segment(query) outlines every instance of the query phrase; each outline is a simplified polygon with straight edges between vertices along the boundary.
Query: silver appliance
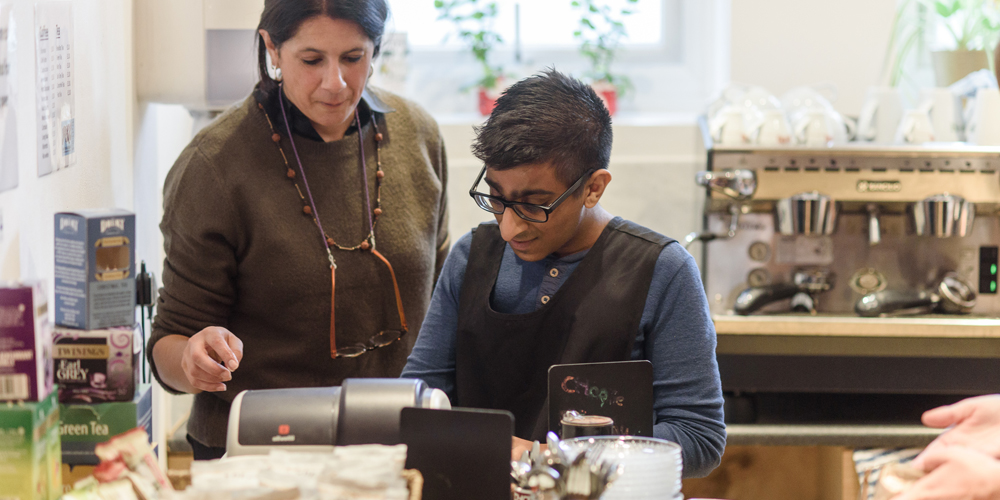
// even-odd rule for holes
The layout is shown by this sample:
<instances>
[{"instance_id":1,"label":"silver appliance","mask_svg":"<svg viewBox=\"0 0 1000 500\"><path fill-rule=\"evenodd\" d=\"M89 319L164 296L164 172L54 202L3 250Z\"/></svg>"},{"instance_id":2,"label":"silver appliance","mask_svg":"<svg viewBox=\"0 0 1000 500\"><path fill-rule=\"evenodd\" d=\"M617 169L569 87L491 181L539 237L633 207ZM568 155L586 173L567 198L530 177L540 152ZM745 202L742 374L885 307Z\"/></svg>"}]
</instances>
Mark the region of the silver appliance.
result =
<instances>
[{"instance_id":1,"label":"silver appliance","mask_svg":"<svg viewBox=\"0 0 1000 500\"><path fill-rule=\"evenodd\" d=\"M995 392L1000 385L1000 296L996 295L1000 232L1000 148L967 146L959 143L897 146L853 144L831 147L799 147L715 146L706 132L707 171L696 176L696 184L707 188L702 230L685 239L692 251L701 252L702 276L718 336L718 361L727 403L727 418L734 422L780 420L797 413L802 421L833 420L848 414L866 421L879 420L869 412L878 407L889 420L908 410L907 421L919 425L919 412L962 396ZM752 178L754 189L744 189Z\"/></svg>"},{"instance_id":2,"label":"silver appliance","mask_svg":"<svg viewBox=\"0 0 1000 500\"><path fill-rule=\"evenodd\" d=\"M1000 240L1000 148L849 145L830 148L803 148L713 147L707 136L708 170L699 174L695 182L708 187L703 230L688 237L688 242L702 241L703 276L712 314L789 312L792 293L776 294L774 299L749 312L738 307L737 298L748 289L772 286L791 287L803 273L820 273L836 279L816 297L811 313L852 314L863 296L883 290L915 291L933 288L947 273L970 285L975 293L975 306L967 309L973 315L1000 316L1000 298L997 294L996 250ZM754 189L740 191L706 182L707 179L754 179Z\"/></svg>"},{"instance_id":3,"label":"silver appliance","mask_svg":"<svg viewBox=\"0 0 1000 500\"><path fill-rule=\"evenodd\" d=\"M229 417L226 456L265 454L271 450L281 448L299 451L331 451L334 445L375 444L400 444L400 412L405 407L451 410L450 402L443 391L431 388L419 379L347 379L338 387L296 388L241 391L233 401Z\"/></svg>"}]
</instances>

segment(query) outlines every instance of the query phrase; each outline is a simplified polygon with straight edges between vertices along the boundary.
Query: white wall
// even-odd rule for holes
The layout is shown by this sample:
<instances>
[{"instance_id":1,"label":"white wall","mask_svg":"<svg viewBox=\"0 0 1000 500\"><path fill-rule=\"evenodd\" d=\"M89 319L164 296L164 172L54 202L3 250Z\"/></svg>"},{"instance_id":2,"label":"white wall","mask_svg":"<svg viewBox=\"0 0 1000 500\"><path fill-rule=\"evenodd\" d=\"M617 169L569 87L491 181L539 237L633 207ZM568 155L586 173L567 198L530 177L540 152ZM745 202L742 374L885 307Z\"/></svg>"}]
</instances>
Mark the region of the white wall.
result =
<instances>
[{"instance_id":1,"label":"white wall","mask_svg":"<svg viewBox=\"0 0 1000 500\"><path fill-rule=\"evenodd\" d=\"M75 104L77 163L71 167L40 178L37 174L37 138L34 39L34 2L30 0L13 0L13 9L17 47L15 80L17 91L14 106L18 118L19 188L0 194L4 230L0 244L0 278L13 280L39 278L50 282L53 268L53 214L62 210L104 207L132 208L132 138L134 102L132 59L132 9L130 0L74 0L73 7L76 75L74 82L77 92Z\"/></svg>"},{"instance_id":2,"label":"white wall","mask_svg":"<svg viewBox=\"0 0 1000 500\"><path fill-rule=\"evenodd\" d=\"M761 85L779 95L793 87L825 81L835 83L840 95L835 105L842 113L855 116L859 113L866 88L878 83L896 6L896 0L731 0L731 78L737 82Z\"/></svg>"}]
</instances>

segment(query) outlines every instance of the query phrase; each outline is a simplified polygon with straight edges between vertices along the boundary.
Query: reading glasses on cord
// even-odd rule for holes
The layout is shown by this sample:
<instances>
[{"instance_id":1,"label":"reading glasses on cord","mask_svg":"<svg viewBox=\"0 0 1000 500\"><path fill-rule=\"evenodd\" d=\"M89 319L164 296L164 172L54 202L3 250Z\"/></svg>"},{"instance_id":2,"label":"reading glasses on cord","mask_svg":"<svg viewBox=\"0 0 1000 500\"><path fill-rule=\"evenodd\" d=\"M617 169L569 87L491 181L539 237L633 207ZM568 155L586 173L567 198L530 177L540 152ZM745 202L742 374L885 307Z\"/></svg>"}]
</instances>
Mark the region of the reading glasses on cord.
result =
<instances>
[{"instance_id":1,"label":"reading glasses on cord","mask_svg":"<svg viewBox=\"0 0 1000 500\"><path fill-rule=\"evenodd\" d=\"M521 218L527 221L541 223L547 222L550 213L556 209L570 194L576 191L595 170L587 171L563 193L549 205L541 205L522 202L508 201L500 197L494 196L476 191L476 188L484 178L487 167L485 165L468 193L474 199L479 207L490 213L500 215L509 207Z\"/></svg>"}]
</instances>

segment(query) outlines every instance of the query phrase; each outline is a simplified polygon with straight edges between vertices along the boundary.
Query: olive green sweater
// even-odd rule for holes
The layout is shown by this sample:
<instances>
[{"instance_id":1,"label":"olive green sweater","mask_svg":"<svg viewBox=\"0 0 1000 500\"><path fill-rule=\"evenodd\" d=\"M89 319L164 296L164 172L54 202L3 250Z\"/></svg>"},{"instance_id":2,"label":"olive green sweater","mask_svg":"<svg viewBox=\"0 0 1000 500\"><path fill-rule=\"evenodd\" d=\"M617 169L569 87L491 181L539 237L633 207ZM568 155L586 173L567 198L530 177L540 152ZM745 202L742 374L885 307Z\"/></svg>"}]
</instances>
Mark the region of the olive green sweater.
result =
<instances>
[{"instance_id":1,"label":"olive green sweater","mask_svg":"<svg viewBox=\"0 0 1000 500\"><path fill-rule=\"evenodd\" d=\"M377 117L384 140L380 149L384 176L381 190L382 210L375 231L376 248L391 262L399 282L409 332L401 341L353 359L331 359L329 331L331 283L329 263L317 225L303 211L303 202L291 181L265 116L253 96L223 114L193 139L172 167L164 186L164 215L161 223L165 252L162 281L148 354L159 339L170 334L191 336L207 326L224 326L244 342L244 356L225 392L197 394L188 425L189 434L204 445L224 447L230 402L241 390L250 389L339 385L346 377L398 377L412 347L427 308L435 281L448 251L445 150L436 122L418 106L391 94L372 89L372 93L395 111ZM340 245L355 246L368 234L358 137L355 132L338 141L326 143L294 137L323 228ZM386 267L369 252L336 250L336 328L339 346L363 342L379 330L399 328L391 279ZM371 207L375 202L375 148L373 124L363 126ZM279 130L287 162L298 172L294 153L284 130ZM151 358L154 376L164 385Z\"/></svg>"}]
</instances>

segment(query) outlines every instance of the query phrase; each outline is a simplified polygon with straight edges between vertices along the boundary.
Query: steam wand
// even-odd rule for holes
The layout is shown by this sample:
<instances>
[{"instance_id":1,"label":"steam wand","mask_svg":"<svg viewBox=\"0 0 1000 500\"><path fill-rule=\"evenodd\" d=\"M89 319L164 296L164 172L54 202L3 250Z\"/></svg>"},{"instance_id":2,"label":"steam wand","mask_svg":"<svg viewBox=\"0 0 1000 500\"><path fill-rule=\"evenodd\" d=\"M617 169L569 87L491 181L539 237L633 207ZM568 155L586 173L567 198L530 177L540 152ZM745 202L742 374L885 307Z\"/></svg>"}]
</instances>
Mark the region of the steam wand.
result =
<instances>
[{"instance_id":1,"label":"steam wand","mask_svg":"<svg viewBox=\"0 0 1000 500\"><path fill-rule=\"evenodd\" d=\"M687 235L684 240L684 248L686 249L695 241L706 242L721 238L729 239L735 237L738 227L740 214L745 213L748 209L747 205L743 204L729 204L729 212L731 216L729 229L727 233L716 233L709 231L697 232L692 232Z\"/></svg>"}]
</instances>

